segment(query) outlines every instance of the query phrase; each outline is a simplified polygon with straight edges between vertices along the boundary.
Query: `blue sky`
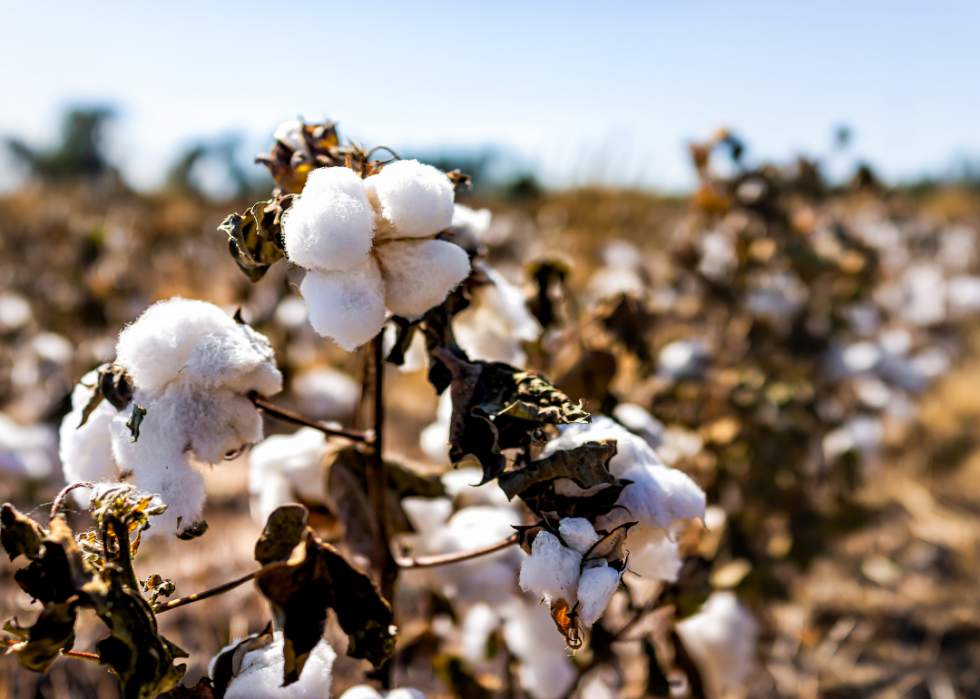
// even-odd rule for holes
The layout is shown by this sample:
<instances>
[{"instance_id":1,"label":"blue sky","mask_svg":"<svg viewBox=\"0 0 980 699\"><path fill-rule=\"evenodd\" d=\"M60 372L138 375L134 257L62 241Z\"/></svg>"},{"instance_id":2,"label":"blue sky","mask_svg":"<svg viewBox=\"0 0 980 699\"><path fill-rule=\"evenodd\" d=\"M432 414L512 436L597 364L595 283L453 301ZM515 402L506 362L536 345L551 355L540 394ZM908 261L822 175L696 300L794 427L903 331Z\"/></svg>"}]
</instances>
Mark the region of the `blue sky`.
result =
<instances>
[{"instance_id":1,"label":"blue sky","mask_svg":"<svg viewBox=\"0 0 980 699\"><path fill-rule=\"evenodd\" d=\"M403 151L498 146L513 151L553 187L594 181L682 190L693 181L684 145L726 124L743 136L753 157L784 159L798 153L826 153L838 123L854 128L854 154L869 160L892 181L943 170L960 157L980 158L980 2L945 2L641 2L343 2L66 2L54 1L3 3L1 136L17 135L36 143L51 142L63 108L74 103L109 103L119 109L112 147L127 176L143 188L158 184L178 149L202 137L241 133L250 151L264 148L278 122L296 116L338 118L343 133L367 144L383 142Z\"/></svg>"}]
</instances>

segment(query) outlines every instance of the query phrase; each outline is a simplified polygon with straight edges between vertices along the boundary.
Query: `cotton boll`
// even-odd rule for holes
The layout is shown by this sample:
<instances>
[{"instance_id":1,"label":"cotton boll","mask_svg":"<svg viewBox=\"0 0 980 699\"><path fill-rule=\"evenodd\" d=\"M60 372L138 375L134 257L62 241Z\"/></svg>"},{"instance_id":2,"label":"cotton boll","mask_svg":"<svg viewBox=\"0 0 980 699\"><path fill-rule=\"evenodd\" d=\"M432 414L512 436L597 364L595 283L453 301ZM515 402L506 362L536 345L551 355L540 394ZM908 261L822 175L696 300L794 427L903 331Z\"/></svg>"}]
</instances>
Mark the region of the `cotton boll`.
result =
<instances>
[{"instance_id":1,"label":"cotton boll","mask_svg":"<svg viewBox=\"0 0 980 699\"><path fill-rule=\"evenodd\" d=\"M94 384L98 380L96 372L89 372L74 389L72 395L72 409L63 419L60 429L59 453L66 483L107 481L116 479L118 471L112 455L110 424L119 412L105 399L97 406L84 425L80 426L83 412L95 389L85 383ZM72 494L80 505L88 505L90 491L77 489Z\"/></svg>"},{"instance_id":2,"label":"cotton boll","mask_svg":"<svg viewBox=\"0 0 980 699\"><path fill-rule=\"evenodd\" d=\"M599 540L599 536L595 531L591 523L586 518L568 518L561 520L559 526L559 532L568 547L583 555Z\"/></svg>"},{"instance_id":3,"label":"cotton boll","mask_svg":"<svg viewBox=\"0 0 980 699\"><path fill-rule=\"evenodd\" d=\"M378 174L365 179L364 185L378 208L378 214L393 227L398 237L425 237L435 235L451 225L454 212L454 187L446 174L433 167L414 160L401 160L388 165Z\"/></svg>"},{"instance_id":4,"label":"cotton boll","mask_svg":"<svg viewBox=\"0 0 980 699\"><path fill-rule=\"evenodd\" d=\"M563 655L545 655L535 657L521 663L518 669L518 678L523 688L534 699L558 699L564 696L574 683L577 674L571 661Z\"/></svg>"},{"instance_id":5,"label":"cotton boll","mask_svg":"<svg viewBox=\"0 0 980 699\"><path fill-rule=\"evenodd\" d=\"M410 496L402 499L401 504L413 528L420 537L429 537L445 525L452 514L453 507L451 501L447 498L426 498Z\"/></svg>"},{"instance_id":6,"label":"cotton boll","mask_svg":"<svg viewBox=\"0 0 980 699\"><path fill-rule=\"evenodd\" d=\"M229 683L224 699L321 699L329 694L332 666L336 658L335 651L321 639L313 649L297 681L286 687L282 686L284 674L284 640L281 632L276 632L274 642L264 648L247 653L243 657L240 673Z\"/></svg>"},{"instance_id":7,"label":"cotton boll","mask_svg":"<svg viewBox=\"0 0 980 699\"><path fill-rule=\"evenodd\" d=\"M340 696L339 699L383 699L383 695L373 688L367 685L358 685L349 689Z\"/></svg>"},{"instance_id":8,"label":"cotton boll","mask_svg":"<svg viewBox=\"0 0 980 699\"><path fill-rule=\"evenodd\" d=\"M472 606L468 611L462 623L461 651L464 658L474 664L486 660L487 642L490 636L501 624L500 617L486 604L480 603Z\"/></svg>"},{"instance_id":9,"label":"cotton boll","mask_svg":"<svg viewBox=\"0 0 980 699\"><path fill-rule=\"evenodd\" d=\"M324 167L310 171L302 193L283 216L283 236L287 257L293 262L308 269L327 271L349 270L363 264L371 248L374 234L373 211L362 180L352 169L341 167Z\"/></svg>"},{"instance_id":10,"label":"cotton boll","mask_svg":"<svg viewBox=\"0 0 980 699\"><path fill-rule=\"evenodd\" d=\"M322 461L328 450L327 438L319 431L305 426L292 435L270 437L253 448L249 455L249 479L248 488L253 500L253 513L257 522L264 524L272 511L283 504L294 502L299 498L308 503L325 503L330 500L325 491Z\"/></svg>"},{"instance_id":11,"label":"cotton boll","mask_svg":"<svg viewBox=\"0 0 980 699\"><path fill-rule=\"evenodd\" d=\"M309 149L303 134L303 123L297 119L284 122L277 127L273 135L275 140L287 146L294 151L300 151L304 153L309 153Z\"/></svg>"},{"instance_id":12,"label":"cotton boll","mask_svg":"<svg viewBox=\"0 0 980 699\"><path fill-rule=\"evenodd\" d=\"M629 569L646 579L670 582L676 582L682 565L677 542L670 539L665 531L644 525L638 525L630 529L627 538L626 547L629 551Z\"/></svg>"},{"instance_id":13,"label":"cotton boll","mask_svg":"<svg viewBox=\"0 0 980 699\"><path fill-rule=\"evenodd\" d=\"M620 403L613 410L613 416L628 429L644 439L654 450L664 442L665 426L641 406L631 403Z\"/></svg>"},{"instance_id":14,"label":"cotton boll","mask_svg":"<svg viewBox=\"0 0 980 699\"><path fill-rule=\"evenodd\" d=\"M459 508L464 508L482 505L503 508L515 509L515 503L510 502L506 495L494 481L480 485L483 479L482 469L471 467L460 467L449 471L440 477L447 495L451 496Z\"/></svg>"},{"instance_id":15,"label":"cotton boll","mask_svg":"<svg viewBox=\"0 0 980 699\"><path fill-rule=\"evenodd\" d=\"M712 698L735 696L744 696L747 692L746 686L755 666L758 635L758 624L752 615L738 601L734 594L728 591L719 591L712 594L698 613L676 624L677 633L700 671L708 696Z\"/></svg>"},{"instance_id":16,"label":"cotton boll","mask_svg":"<svg viewBox=\"0 0 980 699\"><path fill-rule=\"evenodd\" d=\"M469 251L475 251L480 245L490 228L492 217L492 213L487 209L474 210L463 205L455 204L453 212L452 221L447 230L453 234L452 242Z\"/></svg>"},{"instance_id":17,"label":"cotton boll","mask_svg":"<svg viewBox=\"0 0 980 699\"><path fill-rule=\"evenodd\" d=\"M380 332L385 322L385 286L377 261L370 257L365 262L349 270L341 272L321 272L314 270L307 273L300 286L300 292L307 304L311 323L315 331L320 335L331 338L343 349L351 351L366 343Z\"/></svg>"},{"instance_id":18,"label":"cotton boll","mask_svg":"<svg viewBox=\"0 0 980 699\"><path fill-rule=\"evenodd\" d=\"M549 602L563 597L571 606L575 602L582 555L576 551L562 546L558 538L549 532L543 531L536 536L532 545L532 554L524 558L521 566L520 577L521 588L543 597Z\"/></svg>"},{"instance_id":19,"label":"cotton boll","mask_svg":"<svg viewBox=\"0 0 980 699\"><path fill-rule=\"evenodd\" d=\"M470 265L468 256L462 248L442 240L419 240L415 241L393 241L376 247L385 281L385 303L390 311L396 315L411 319L420 317L429 310L443 302L451 291L469 275Z\"/></svg>"},{"instance_id":20,"label":"cotton boll","mask_svg":"<svg viewBox=\"0 0 980 699\"><path fill-rule=\"evenodd\" d=\"M385 699L427 699L426 695L420 690L413 688L398 688L389 692L385 695Z\"/></svg>"},{"instance_id":21,"label":"cotton boll","mask_svg":"<svg viewBox=\"0 0 980 699\"><path fill-rule=\"evenodd\" d=\"M0 474L7 478L12 477L34 480L46 480L57 470L57 438L53 429L45 425L21 426L0 412Z\"/></svg>"},{"instance_id":22,"label":"cotton boll","mask_svg":"<svg viewBox=\"0 0 980 699\"><path fill-rule=\"evenodd\" d=\"M599 566L586 568L581 574L578 585L579 611L579 622L589 629L595 622L603 613L610 599L619 587L621 574L611 567L603 560Z\"/></svg>"},{"instance_id":23,"label":"cotton boll","mask_svg":"<svg viewBox=\"0 0 980 699\"><path fill-rule=\"evenodd\" d=\"M290 385L299 405L302 414L315 419L346 421L352 417L360 397L361 389L357 382L348 374L329 367L316 367L296 373L291 380Z\"/></svg>"},{"instance_id":24,"label":"cotton boll","mask_svg":"<svg viewBox=\"0 0 980 699\"><path fill-rule=\"evenodd\" d=\"M706 342L700 341L684 341L678 340L667 345L661 350L658 356L658 373L666 377L676 380L687 378L696 378L700 376L710 355L710 348Z\"/></svg>"},{"instance_id":25,"label":"cotton boll","mask_svg":"<svg viewBox=\"0 0 980 699\"><path fill-rule=\"evenodd\" d=\"M193 384L203 389L225 388L243 393L253 390L269 396L281 390L281 375L275 365L273 352L267 339L246 325L239 324L213 304L176 297L152 306L135 322L120 333L117 345L117 363L125 368L137 388L149 393L161 391L173 382Z\"/></svg>"}]
</instances>

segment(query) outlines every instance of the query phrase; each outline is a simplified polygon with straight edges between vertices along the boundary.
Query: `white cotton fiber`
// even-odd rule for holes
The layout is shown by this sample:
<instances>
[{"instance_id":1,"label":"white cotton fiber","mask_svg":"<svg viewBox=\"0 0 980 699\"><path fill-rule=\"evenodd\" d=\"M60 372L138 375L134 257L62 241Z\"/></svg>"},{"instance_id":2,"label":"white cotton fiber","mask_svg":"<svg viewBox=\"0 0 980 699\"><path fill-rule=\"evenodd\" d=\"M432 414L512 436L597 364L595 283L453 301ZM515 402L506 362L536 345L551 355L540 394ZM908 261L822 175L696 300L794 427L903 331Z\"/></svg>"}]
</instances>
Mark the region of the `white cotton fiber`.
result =
<instances>
[{"instance_id":1,"label":"white cotton fiber","mask_svg":"<svg viewBox=\"0 0 980 699\"><path fill-rule=\"evenodd\" d=\"M562 520L559 525L559 532L562 538L569 547L583 555L599 540L599 536L595 531L591 523L586 518L567 518Z\"/></svg>"},{"instance_id":2,"label":"white cotton fiber","mask_svg":"<svg viewBox=\"0 0 980 699\"><path fill-rule=\"evenodd\" d=\"M318 366L294 374L290 383L292 391L297 400L301 413L312 419L334 420L345 422L352 418L360 397L361 387L349 374L327 366Z\"/></svg>"},{"instance_id":3,"label":"white cotton fiber","mask_svg":"<svg viewBox=\"0 0 980 699\"><path fill-rule=\"evenodd\" d=\"M610 528L624 522L633 521L660 529L668 529L674 520L702 518L706 504L704 493L684 472L664 466L647 442L606 417L596 416L590 424L574 424L560 427L561 434L542 449L540 458L544 458L561 449L572 449L589 441L617 439L617 454L610 460L610 472L618 478L634 481L626 487L617 502L629 511L617 509L595 523L600 528Z\"/></svg>"},{"instance_id":4,"label":"white cotton fiber","mask_svg":"<svg viewBox=\"0 0 980 699\"><path fill-rule=\"evenodd\" d=\"M48 480L57 469L57 437L55 431L47 425L36 425L22 426L0 412L0 476L7 478L22 478L32 480Z\"/></svg>"},{"instance_id":5,"label":"white cotton fiber","mask_svg":"<svg viewBox=\"0 0 980 699\"><path fill-rule=\"evenodd\" d=\"M385 699L427 699L425 693L420 690L413 688L397 688L385 694Z\"/></svg>"},{"instance_id":6,"label":"white cotton fiber","mask_svg":"<svg viewBox=\"0 0 980 699\"><path fill-rule=\"evenodd\" d=\"M421 448L431 461L449 466L449 436L450 426L453 410L451 392L447 390L440 397L437 408L436 420L425 428L420 434L419 440Z\"/></svg>"},{"instance_id":7,"label":"white cotton fiber","mask_svg":"<svg viewBox=\"0 0 980 699\"><path fill-rule=\"evenodd\" d=\"M385 301L384 282L376 260L370 256L363 264L343 272L321 272L314 270L307 273L300 286L300 292L307 304L311 323L315 331L323 336L332 338L339 346L348 351L352 351L370 340L381 331L385 321Z\"/></svg>"},{"instance_id":8,"label":"white cotton fiber","mask_svg":"<svg viewBox=\"0 0 980 699\"><path fill-rule=\"evenodd\" d=\"M284 676L283 636L281 632L276 632L274 642L264 648L245 654L243 658L240 673L229 683L224 699L322 699L329 696L332 666L337 655L323 639L314 647L297 681L286 687L282 687Z\"/></svg>"},{"instance_id":9,"label":"white cotton fiber","mask_svg":"<svg viewBox=\"0 0 980 699\"><path fill-rule=\"evenodd\" d=\"M570 605L574 605L582 557L580 553L562 546L558 538L549 532L543 531L536 536L532 545L532 554L523 559L520 574L520 584L523 589L545 598L549 602L563 597Z\"/></svg>"},{"instance_id":10,"label":"white cotton fiber","mask_svg":"<svg viewBox=\"0 0 980 699\"><path fill-rule=\"evenodd\" d=\"M359 685L352 687L340 695L339 699L383 699L383 695L371 686L367 685Z\"/></svg>"},{"instance_id":11,"label":"white cotton fiber","mask_svg":"<svg viewBox=\"0 0 980 699\"><path fill-rule=\"evenodd\" d=\"M656 580L670 582L676 582L682 565L677 542L671 540L664 531L644 525L638 525L630 529L627 536L626 547L629 552L629 569L647 580Z\"/></svg>"},{"instance_id":12,"label":"white cotton fiber","mask_svg":"<svg viewBox=\"0 0 980 699\"><path fill-rule=\"evenodd\" d=\"M402 160L385 166L382 172L366 179L364 185L380 211L376 212L395 229L393 234L398 237L425 237L437 234L451 225L454 211L454 187L446 174L433 167L414 160Z\"/></svg>"},{"instance_id":13,"label":"white cotton fiber","mask_svg":"<svg viewBox=\"0 0 980 699\"><path fill-rule=\"evenodd\" d=\"M118 412L108 401L102 400L83 426L79 427L83 411L94 391L93 385L98 379L97 372L93 371L86 375L72 391L72 409L63 419L60 429L59 453L66 483L107 481L116 479L118 471L113 458L109 425ZM76 503L87 505L91 496L89 490L77 489Z\"/></svg>"},{"instance_id":14,"label":"white cotton fiber","mask_svg":"<svg viewBox=\"0 0 980 699\"><path fill-rule=\"evenodd\" d=\"M500 619L490 606L484 603L479 603L472 606L466 614L462 624L461 650L463 658L472 663L479 663L487 659L487 642L490 636L500 625Z\"/></svg>"},{"instance_id":15,"label":"white cotton fiber","mask_svg":"<svg viewBox=\"0 0 980 699\"><path fill-rule=\"evenodd\" d=\"M562 655L554 655L548 654L534 657L521 663L518 669L518 678L524 690L534 699L559 699L565 696L574 683L577 673L570 659Z\"/></svg>"},{"instance_id":16,"label":"white cotton fiber","mask_svg":"<svg viewBox=\"0 0 980 699\"><path fill-rule=\"evenodd\" d=\"M478 210L459 204L455 204L451 221L448 230L456 235L466 235L478 243L483 239L490 227L492 219L492 212L486 208Z\"/></svg>"},{"instance_id":17,"label":"white cotton fiber","mask_svg":"<svg viewBox=\"0 0 980 699\"><path fill-rule=\"evenodd\" d=\"M284 504L296 502L298 498L310 504L324 504L328 499L325 487L322 461L328 449L326 438L322 432L305 426L292 435L280 435L269 437L254 447L249 454L249 478L248 487L252 500L252 515L257 523L264 524L273 510Z\"/></svg>"},{"instance_id":18,"label":"white cotton fiber","mask_svg":"<svg viewBox=\"0 0 980 699\"><path fill-rule=\"evenodd\" d=\"M209 303L176 297L152 306L135 322L121 332L117 345L117 363L126 369L136 387L146 392L154 393L177 381L195 385L208 390L220 387L244 393L254 390L268 396L281 390L281 375L275 365L274 354L267 339L246 325L238 323L219 308Z\"/></svg>"},{"instance_id":19,"label":"white cotton fiber","mask_svg":"<svg viewBox=\"0 0 980 699\"><path fill-rule=\"evenodd\" d=\"M362 180L353 170L343 167L323 167L310 172L301 195L284 215L283 230L286 253L289 260L308 269L327 271L349 270L363 263L371 248L374 234L373 213Z\"/></svg>"},{"instance_id":20,"label":"white cotton fiber","mask_svg":"<svg viewBox=\"0 0 980 699\"><path fill-rule=\"evenodd\" d=\"M444 301L450 292L469 275L470 265L467 253L462 248L447 242L438 240L392 241L376 248L382 268L385 284L385 302L391 313L414 320Z\"/></svg>"},{"instance_id":21,"label":"white cotton fiber","mask_svg":"<svg viewBox=\"0 0 980 699\"><path fill-rule=\"evenodd\" d=\"M676 624L677 633L700 671L708 697L715 699L723 697L747 695L747 684L755 666L758 636L758 624L750 612L739 603L735 595L729 591L719 591L712 594L698 613Z\"/></svg>"},{"instance_id":22,"label":"white cotton fiber","mask_svg":"<svg viewBox=\"0 0 980 699\"><path fill-rule=\"evenodd\" d=\"M619 572L608 566L604 560L599 565L586 568L581 574L578 585L579 611L579 623L590 629L603 613L610 599L619 587L621 576Z\"/></svg>"},{"instance_id":23,"label":"white cotton fiber","mask_svg":"<svg viewBox=\"0 0 980 699\"><path fill-rule=\"evenodd\" d=\"M309 148L303 135L303 124L299 119L285 121L278 126L273 135L274 139L284 144L294 151L309 152Z\"/></svg>"}]
</instances>

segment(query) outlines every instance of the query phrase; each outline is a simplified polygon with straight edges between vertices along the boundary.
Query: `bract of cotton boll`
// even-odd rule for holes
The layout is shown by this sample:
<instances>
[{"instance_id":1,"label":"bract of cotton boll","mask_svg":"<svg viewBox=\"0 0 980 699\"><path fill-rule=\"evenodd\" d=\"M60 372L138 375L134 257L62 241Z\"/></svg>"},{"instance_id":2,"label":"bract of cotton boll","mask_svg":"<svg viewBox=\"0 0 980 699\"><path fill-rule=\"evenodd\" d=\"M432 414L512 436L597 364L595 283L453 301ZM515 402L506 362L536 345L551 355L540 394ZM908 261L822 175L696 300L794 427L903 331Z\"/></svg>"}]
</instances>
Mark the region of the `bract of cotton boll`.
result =
<instances>
[{"instance_id":1,"label":"bract of cotton boll","mask_svg":"<svg viewBox=\"0 0 980 699\"><path fill-rule=\"evenodd\" d=\"M253 519L260 524L264 524L273 510L282 505L300 500L313 504L325 504L331 501L326 491L322 462L328 450L328 444L324 434L312 428L305 427L290 435L278 435L267 438L252 449L249 455L249 476L248 489L252 498L251 505Z\"/></svg>"},{"instance_id":2,"label":"bract of cotton boll","mask_svg":"<svg viewBox=\"0 0 980 699\"><path fill-rule=\"evenodd\" d=\"M451 225L454 211L454 187L447 175L434 167L413 160L401 160L385 166L380 173L364 180L364 186L375 205L378 215L397 231L397 237L425 237L437 234ZM379 237L384 234L379 226Z\"/></svg>"},{"instance_id":3,"label":"bract of cotton boll","mask_svg":"<svg viewBox=\"0 0 980 699\"><path fill-rule=\"evenodd\" d=\"M357 382L348 374L330 367L321 366L298 372L292 377L290 385L299 405L302 415L316 419L334 420L344 422L352 417L359 400L361 389Z\"/></svg>"},{"instance_id":4,"label":"bract of cotton boll","mask_svg":"<svg viewBox=\"0 0 980 699\"><path fill-rule=\"evenodd\" d=\"M341 272L324 272L309 270L300 285L300 292L308 306L310 322L317 333L323 336L332 338L342 349L352 351L378 334L385 323L385 288L379 265L374 258L370 257L365 261L352 269Z\"/></svg>"},{"instance_id":5,"label":"bract of cotton boll","mask_svg":"<svg viewBox=\"0 0 980 699\"><path fill-rule=\"evenodd\" d=\"M534 342L540 335L543 329L527 308L523 292L490 266L477 263L473 267L487 276L491 283L476 286L472 291L472 304L454 317L453 328L458 344L473 359L503 362L521 368L528 360L521 341Z\"/></svg>"},{"instance_id":6,"label":"bract of cotton boll","mask_svg":"<svg viewBox=\"0 0 980 699\"><path fill-rule=\"evenodd\" d=\"M373 210L367 196L362 179L353 170L343 167L317 168L309 173L303 191L283 217L283 238L288 259L308 269L317 269L323 271L339 271L348 270L363 264L371 249L374 232Z\"/></svg>"},{"instance_id":7,"label":"bract of cotton boll","mask_svg":"<svg viewBox=\"0 0 980 699\"><path fill-rule=\"evenodd\" d=\"M460 284L470 273L469 257L461 247L441 240L394 240L377 246L376 251L381 263L385 286L385 304L392 313L411 320L420 317L430 309L444 301L451 290Z\"/></svg>"},{"instance_id":8,"label":"bract of cotton boll","mask_svg":"<svg viewBox=\"0 0 980 699\"><path fill-rule=\"evenodd\" d=\"M568 547L583 555L599 540L599 536L595 531L591 523L586 518L565 518L559 522L559 532L562 538Z\"/></svg>"},{"instance_id":9,"label":"bract of cotton boll","mask_svg":"<svg viewBox=\"0 0 980 699\"><path fill-rule=\"evenodd\" d=\"M618 508L596 521L596 527L608 529L628 521L634 521L661 529L668 529L675 520L701 518L704 514L706 503L704 492L683 472L664 465L650 446L642 439L607 417L597 415L590 424L573 424L560 427L560 434L543 447L539 458L546 458L560 449L571 450L589 441L617 439L617 454L609 461L610 472L618 478L634 481L623 490L617 503L627 509ZM570 482L563 491L565 495L573 495L577 486Z\"/></svg>"},{"instance_id":10,"label":"bract of cotton boll","mask_svg":"<svg viewBox=\"0 0 980 699\"><path fill-rule=\"evenodd\" d=\"M676 624L677 631L686 649L698 667L708 696L714 699L722 697L744 696L747 692L746 685L755 667L758 636L758 624L750 612L740 604L734 594L728 591L718 591L711 595L698 613Z\"/></svg>"},{"instance_id":11,"label":"bract of cotton boll","mask_svg":"<svg viewBox=\"0 0 980 699\"><path fill-rule=\"evenodd\" d=\"M81 425L84 409L94 392L94 385L98 380L97 370L83 376L82 381L72 391L72 409L63 419L60 429L59 451L65 483L84 482L95 482L113 480L119 473L112 455L110 424L119 413L108 401L103 400L89 416L85 424ZM89 490L77 489L71 493L77 503L87 505L89 498Z\"/></svg>"},{"instance_id":12,"label":"bract of cotton boll","mask_svg":"<svg viewBox=\"0 0 980 699\"><path fill-rule=\"evenodd\" d=\"M7 478L22 478L30 480L47 480L57 469L57 438L53 429L45 425L22 426L0 412L0 474Z\"/></svg>"},{"instance_id":13,"label":"bract of cotton boll","mask_svg":"<svg viewBox=\"0 0 980 699\"><path fill-rule=\"evenodd\" d=\"M500 618L488 604L479 603L472 606L467 612L462 624L461 648L462 656L467 660L473 663L478 663L487 659L487 642L490 636L501 624Z\"/></svg>"},{"instance_id":14,"label":"bract of cotton boll","mask_svg":"<svg viewBox=\"0 0 980 699\"><path fill-rule=\"evenodd\" d=\"M337 655L324 640L319 641L310 654L297 681L283 688L284 666L284 641L282 632L276 632L274 642L261 649L244 654L239 674L228 685L224 699L320 699L329 695L332 667Z\"/></svg>"},{"instance_id":15,"label":"bract of cotton boll","mask_svg":"<svg viewBox=\"0 0 980 699\"><path fill-rule=\"evenodd\" d=\"M682 565L677 542L670 539L665 531L644 525L638 525L630 529L627 538L627 547L629 551L629 569L646 579L670 582L676 582Z\"/></svg>"},{"instance_id":16,"label":"bract of cotton boll","mask_svg":"<svg viewBox=\"0 0 980 699\"><path fill-rule=\"evenodd\" d=\"M609 601L619 587L621 574L609 566L605 560L599 559L598 564L583 570L578 583L579 615L579 623L590 629L603 613Z\"/></svg>"},{"instance_id":17,"label":"bract of cotton boll","mask_svg":"<svg viewBox=\"0 0 980 699\"><path fill-rule=\"evenodd\" d=\"M549 602L559 599L564 599L573 607L576 598L582 555L573 549L567 548L550 532L542 531L533 540L531 555L525 557L521 565L520 580L521 588L542 597Z\"/></svg>"},{"instance_id":18,"label":"bract of cotton boll","mask_svg":"<svg viewBox=\"0 0 980 699\"><path fill-rule=\"evenodd\" d=\"M633 403L619 403L613 410L613 417L630 431L644 439L652 448L656 449L663 443L665 430L665 426L642 407Z\"/></svg>"}]
</instances>

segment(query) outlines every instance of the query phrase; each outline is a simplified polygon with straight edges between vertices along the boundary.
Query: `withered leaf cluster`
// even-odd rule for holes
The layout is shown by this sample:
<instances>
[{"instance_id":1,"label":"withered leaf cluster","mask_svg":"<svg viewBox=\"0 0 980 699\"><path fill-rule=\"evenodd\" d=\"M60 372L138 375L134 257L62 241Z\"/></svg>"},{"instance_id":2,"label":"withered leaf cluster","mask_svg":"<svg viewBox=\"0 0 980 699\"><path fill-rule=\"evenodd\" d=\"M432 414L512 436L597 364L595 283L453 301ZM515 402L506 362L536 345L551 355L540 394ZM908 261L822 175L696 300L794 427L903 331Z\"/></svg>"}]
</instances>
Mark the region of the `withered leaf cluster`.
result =
<instances>
[{"instance_id":1,"label":"withered leaf cluster","mask_svg":"<svg viewBox=\"0 0 980 699\"><path fill-rule=\"evenodd\" d=\"M256 203L243 215L235 213L227 216L218 229L228 235L229 251L241 270L247 275L252 282L258 282L270 267L285 256L282 234L282 216L292 206L294 195L276 195L270 200Z\"/></svg>"}]
</instances>

